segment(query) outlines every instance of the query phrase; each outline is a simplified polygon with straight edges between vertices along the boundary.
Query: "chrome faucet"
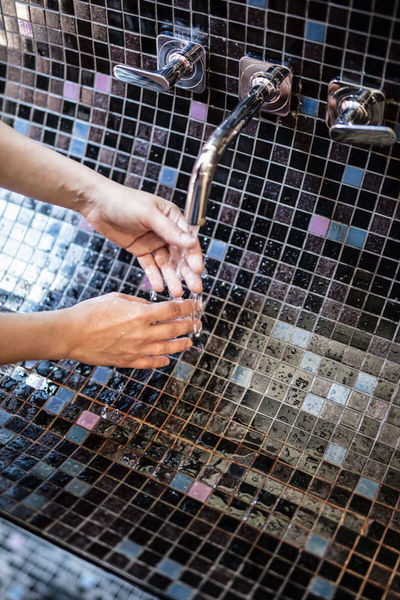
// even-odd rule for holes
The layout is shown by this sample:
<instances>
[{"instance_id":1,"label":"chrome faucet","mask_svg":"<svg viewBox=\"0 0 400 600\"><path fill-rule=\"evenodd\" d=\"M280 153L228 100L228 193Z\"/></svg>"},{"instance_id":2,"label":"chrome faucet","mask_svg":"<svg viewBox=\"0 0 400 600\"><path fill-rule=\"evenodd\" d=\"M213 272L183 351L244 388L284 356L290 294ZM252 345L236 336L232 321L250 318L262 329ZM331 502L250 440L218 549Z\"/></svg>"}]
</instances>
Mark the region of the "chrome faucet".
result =
<instances>
[{"instance_id":1,"label":"chrome faucet","mask_svg":"<svg viewBox=\"0 0 400 600\"><path fill-rule=\"evenodd\" d=\"M189 225L203 226L205 222L208 201L213 178L220 159L226 148L242 129L261 108L278 115L286 115L289 111L291 84L291 70L286 67L244 57L240 62L240 94L241 100L233 111L212 134L201 150L193 168L190 179L185 209L185 217Z\"/></svg>"}]
</instances>

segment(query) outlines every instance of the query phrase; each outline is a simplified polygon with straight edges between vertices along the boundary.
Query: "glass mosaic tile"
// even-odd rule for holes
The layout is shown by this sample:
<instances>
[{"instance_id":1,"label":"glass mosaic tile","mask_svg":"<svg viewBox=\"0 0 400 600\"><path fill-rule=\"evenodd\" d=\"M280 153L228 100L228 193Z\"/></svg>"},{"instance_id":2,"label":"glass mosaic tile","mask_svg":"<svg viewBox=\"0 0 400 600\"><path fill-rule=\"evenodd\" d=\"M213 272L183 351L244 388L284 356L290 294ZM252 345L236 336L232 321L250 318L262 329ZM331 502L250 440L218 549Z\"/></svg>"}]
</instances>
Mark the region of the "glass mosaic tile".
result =
<instances>
[{"instance_id":1,"label":"glass mosaic tile","mask_svg":"<svg viewBox=\"0 0 400 600\"><path fill-rule=\"evenodd\" d=\"M84 365L67 361L31 361L19 366L2 366L0 373L0 513L89 558L160 596L179 600L302 599L400 598L399 547L399 310L398 148L358 147L331 142L325 122L326 86L334 76L384 89L388 100L384 123L398 131L400 90L398 80L399 2L377 3L308 1L276 3L263 0L198 2L35 2L0 1L0 117L17 129L116 180L170 199L183 209L191 168L203 141L238 101L238 60L245 54L291 65L294 73L291 114L278 120L269 114L253 120L224 155L213 182L206 224L199 234L206 261L204 332L193 348L162 371L144 372ZM150 284L129 254L104 241L79 215L0 190L0 302L2 310L58 309L114 289L148 298ZM197 97L179 89L164 95L122 84L112 77L112 68L118 61L156 68L156 33L169 29L186 38L194 31L208 48L208 89ZM93 581L88 574L81 585L90 591Z\"/></svg>"}]
</instances>

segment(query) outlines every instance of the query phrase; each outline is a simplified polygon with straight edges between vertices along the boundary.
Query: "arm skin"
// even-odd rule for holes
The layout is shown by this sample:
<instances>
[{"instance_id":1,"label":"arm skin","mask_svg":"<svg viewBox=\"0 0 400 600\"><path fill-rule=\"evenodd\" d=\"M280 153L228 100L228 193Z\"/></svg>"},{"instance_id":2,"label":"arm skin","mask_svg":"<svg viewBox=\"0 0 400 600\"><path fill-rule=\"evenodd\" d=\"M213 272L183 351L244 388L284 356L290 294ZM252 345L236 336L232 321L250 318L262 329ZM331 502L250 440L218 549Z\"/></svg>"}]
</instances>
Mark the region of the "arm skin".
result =
<instances>
[{"instance_id":1,"label":"arm skin","mask_svg":"<svg viewBox=\"0 0 400 600\"><path fill-rule=\"evenodd\" d=\"M163 289L163 276L174 298L182 295L181 281L170 266L170 248L179 247L185 259L188 287L195 293L201 293L202 256L198 240L188 234L186 225L178 208L170 202L148 193L128 188L108 179L77 162L39 144L0 122L0 186L30 197L78 211L104 236L136 255L155 289L159 291ZM0 314L0 364L32 359L52 359L69 358L87 363L142 368L152 368L169 364L168 354L182 351L191 345L190 338L180 337L193 331L195 325L192 318L193 302L166 302L154 304L121 294L109 294L82 302L71 308L30 314Z\"/></svg>"}]
</instances>

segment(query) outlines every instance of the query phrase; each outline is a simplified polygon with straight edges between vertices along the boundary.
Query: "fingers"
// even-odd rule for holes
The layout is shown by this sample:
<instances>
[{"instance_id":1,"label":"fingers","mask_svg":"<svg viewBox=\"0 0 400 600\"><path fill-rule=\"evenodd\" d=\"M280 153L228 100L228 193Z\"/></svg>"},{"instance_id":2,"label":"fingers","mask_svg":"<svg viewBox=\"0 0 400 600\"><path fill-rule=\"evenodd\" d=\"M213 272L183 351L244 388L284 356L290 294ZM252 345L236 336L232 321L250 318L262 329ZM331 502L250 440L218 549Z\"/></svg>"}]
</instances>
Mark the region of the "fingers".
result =
<instances>
[{"instance_id":1,"label":"fingers","mask_svg":"<svg viewBox=\"0 0 400 600\"><path fill-rule=\"evenodd\" d=\"M149 280L154 290L161 292L164 290L164 283L159 269L156 264L153 256L150 252L139 257L138 258L139 263L143 269Z\"/></svg>"},{"instance_id":2,"label":"fingers","mask_svg":"<svg viewBox=\"0 0 400 600\"><path fill-rule=\"evenodd\" d=\"M157 322L171 321L183 317L188 317L192 315L193 307L193 300L185 300L183 301L175 301L161 302L154 304L152 304L148 307L146 316L152 323Z\"/></svg>"},{"instance_id":3,"label":"fingers","mask_svg":"<svg viewBox=\"0 0 400 600\"><path fill-rule=\"evenodd\" d=\"M150 336L150 340L169 340L192 333L196 327L200 327L201 323L197 318L195 321L191 318L182 318L184 319L155 324L151 327Z\"/></svg>"},{"instance_id":4,"label":"fingers","mask_svg":"<svg viewBox=\"0 0 400 600\"><path fill-rule=\"evenodd\" d=\"M188 287L192 293L198 294L202 293L203 289L202 281L199 273L194 272L189 266L186 260L181 261L180 269L181 273Z\"/></svg>"},{"instance_id":5,"label":"fingers","mask_svg":"<svg viewBox=\"0 0 400 600\"><path fill-rule=\"evenodd\" d=\"M157 356L164 355L168 355L182 352L186 350L192 346L192 341L188 338L178 338L180 339L167 340L152 342L143 346L142 350L145 355Z\"/></svg>"},{"instance_id":6,"label":"fingers","mask_svg":"<svg viewBox=\"0 0 400 600\"><path fill-rule=\"evenodd\" d=\"M171 253L172 247L168 250L165 246L154 252L154 258L157 265L161 271L165 282L171 294L175 298L180 298L183 294L183 290L179 274L178 265L180 257L176 256L177 252Z\"/></svg>"},{"instance_id":7,"label":"fingers","mask_svg":"<svg viewBox=\"0 0 400 600\"><path fill-rule=\"evenodd\" d=\"M160 368L166 366L170 363L170 359L166 356L156 356L158 357L150 356L144 356L138 359L137 359L130 363L129 363L128 367L132 368L141 369L149 369Z\"/></svg>"},{"instance_id":8,"label":"fingers","mask_svg":"<svg viewBox=\"0 0 400 600\"><path fill-rule=\"evenodd\" d=\"M157 197L155 210L150 213L149 220L151 229L169 244L177 245L183 248L190 248L196 243L196 237L188 233L188 225L178 207L172 203L161 198Z\"/></svg>"}]
</instances>

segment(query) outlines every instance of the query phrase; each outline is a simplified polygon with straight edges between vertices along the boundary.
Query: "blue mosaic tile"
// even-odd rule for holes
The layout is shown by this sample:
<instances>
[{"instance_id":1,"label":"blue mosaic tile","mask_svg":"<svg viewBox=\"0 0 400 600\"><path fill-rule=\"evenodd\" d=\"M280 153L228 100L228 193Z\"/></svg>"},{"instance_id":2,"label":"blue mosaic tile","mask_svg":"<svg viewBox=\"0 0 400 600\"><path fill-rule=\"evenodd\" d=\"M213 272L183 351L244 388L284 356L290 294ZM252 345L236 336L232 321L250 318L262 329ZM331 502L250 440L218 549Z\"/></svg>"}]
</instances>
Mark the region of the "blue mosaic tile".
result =
<instances>
[{"instance_id":1,"label":"blue mosaic tile","mask_svg":"<svg viewBox=\"0 0 400 600\"><path fill-rule=\"evenodd\" d=\"M2 410L0 410L0 425L3 425L7 421L9 420L11 415L8 413Z\"/></svg>"},{"instance_id":2,"label":"blue mosaic tile","mask_svg":"<svg viewBox=\"0 0 400 600\"><path fill-rule=\"evenodd\" d=\"M82 464L75 460L71 458L69 458L60 466L60 470L61 470L67 473L72 476L76 476L77 475L81 472L84 467Z\"/></svg>"},{"instance_id":3,"label":"blue mosaic tile","mask_svg":"<svg viewBox=\"0 0 400 600\"><path fill-rule=\"evenodd\" d=\"M308 97L302 97L301 100L300 111L304 114L310 115L311 116L315 116L317 115L318 107L318 101L312 98Z\"/></svg>"},{"instance_id":4,"label":"blue mosaic tile","mask_svg":"<svg viewBox=\"0 0 400 600\"><path fill-rule=\"evenodd\" d=\"M353 246L360 248L362 248L367 234L367 231L352 227L349 227L349 228L346 239L346 243Z\"/></svg>"},{"instance_id":5,"label":"blue mosaic tile","mask_svg":"<svg viewBox=\"0 0 400 600\"><path fill-rule=\"evenodd\" d=\"M179 361L176 366L174 372L174 376L179 379L186 381L188 381L193 372L194 368L194 366L189 364L182 361Z\"/></svg>"},{"instance_id":6,"label":"blue mosaic tile","mask_svg":"<svg viewBox=\"0 0 400 600\"><path fill-rule=\"evenodd\" d=\"M75 396L75 392L71 390L64 387L60 387L58 391L57 390L56 398L59 399L65 400L67 402L71 402Z\"/></svg>"},{"instance_id":7,"label":"blue mosaic tile","mask_svg":"<svg viewBox=\"0 0 400 600\"><path fill-rule=\"evenodd\" d=\"M81 140L85 140L88 138L89 130L89 123L76 120L74 124L73 131L73 137Z\"/></svg>"},{"instance_id":8,"label":"blue mosaic tile","mask_svg":"<svg viewBox=\"0 0 400 600\"><path fill-rule=\"evenodd\" d=\"M325 401L324 399L312 393L308 393L301 407L301 409L311 414L318 416L321 411Z\"/></svg>"},{"instance_id":9,"label":"blue mosaic tile","mask_svg":"<svg viewBox=\"0 0 400 600\"><path fill-rule=\"evenodd\" d=\"M332 401L336 402L342 405L345 405L351 390L348 387L340 385L336 383L333 383L329 391L328 395L328 399Z\"/></svg>"},{"instance_id":10,"label":"blue mosaic tile","mask_svg":"<svg viewBox=\"0 0 400 600\"><path fill-rule=\"evenodd\" d=\"M116 546L116 551L126 556L131 559L137 557L142 551L143 547L140 545L130 540L125 539Z\"/></svg>"},{"instance_id":11,"label":"blue mosaic tile","mask_svg":"<svg viewBox=\"0 0 400 600\"><path fill-rule=\"evenodd\" d=\"M8 443L9 441L15 437L15 433L12 432L4 429L0 430L0 445L4 445Z\"/></svg>"},{"instance_id":12,"label":"blue mosaic tile","mask_svg":"<svg viewBox=\"0 0 400 600\"><path fill-rule=\"evenodd\" d=\"M62 397L55 396L51 396L45 405L46 410L47 410L52 413L59 414L63 409L68 402L67 399L63 399Z\"/></svg>"},{"instance_id":13,"label":"blue mosaic tile","mask_svg":"<svg viewBox=\"0 0 400 600\"><path fill-rule=\"evenodd\" d=\"M355 493L366 496L371 499L374 498L378 489L378 483L365 477L361 477L359 481L355 490Z\"/></svg>"},{"instance_id":14,"label":"blue mosaic tile","mask_svg":"<svg viewBox=\"0 0 400 600\"><path fill-rule=\"evenodd\" d=\"M354 387L357 390L368 394L372 394L377 382L377 378L374 376L366 373L360 372L357 377Z\"/></svg>"},{"instance_id":15,"label":"blue mosaic tile","mask_svg":"<svg viewBox=\"0 0 400 600\"><path fill-rule=\"evenodd\" d=\"M176 489L182 492L186 492L189 489L193 482L193 480L191 477L187 476L182 473L177 473L172 481L170 485L175 489Z\"/></svg>"},{"instance_id":16,"label":"blue mosaic tile","mask_svg":"<svg viewBox=\"0 0 400 600\"><path fill-rule=\"evenodd\" d=\"M84 481L79 480L79 479L74 478L65 486L65 490L71 493L76 496L80 497L84 495L90 488L90 484Z\"/></svg>"},{"instance_id":17,"label":"blue mosaic tile","mask_svg":"<svg viewBox=\"0 0 400 600\"><path fill-rule=\"evenodd\" d=\"M175 579L179 577L184 567L176 562L167 558L163 558L157 566L157 569L169 577Z\"/></svg>"},{"instance_id":18,"label":"blue mosaic tile","mask_svg":"<svg viewBox=\"0 0 400 600\"><path fill-rule=\"evenodd\" d=\"M280 322L282 321L277 321L271 336L272 337L281 341L289 341L291 335L293 330L292 326L286 323Z\"/></svg>"},{"instance_id":19,"label":"blue mosaic tile","mask_svg":"<svg viewBox=\"0 0 400 600\"><path fill-rule=\"evenodd\" d=\"M106 367L100 366L98 366L95 370L91 378L94 381L101 384L105 384L109 378L112 372L112 370Z\"/></svg>"},{"instance_id":20,"label":"blue mosaic tile","mask_svg":"<svg viewBox=\"0 0 400 600\"><path fill-rule=\"evenodd\" d=\"M331 222L327 233L327 237L330 239L337 241L344 241L346 234L347 230L347 226L340 223L335 222Z\"/></svg>"},{"instance_id":21,"label":"blue mosaic tile","mask_svg":"<svg viewBox=\"0 0 400 600\"><path fill-rule=\"evenodd\" d=\"M160 173L159 179L159 183L170 187L174 187L177 177L177 170L166 166L163 166Z\"/></svg>"},{"instance_id":22,"label":"blue mosaic tile","mask_svg":"<svg viewBox=\"0 0 400 600\"><path fill-rule=\"evenodd\" d=\"M55 468L48 464L41 461L40 461L31 469L31 473L37 477L41 479L47 479L55 470Z\"/></svg>"},{"instance_id":23,"label":"blue mosaic tile","mask_svg":"<svg viewBox=\"0 0 400 600\"><path fill-rule=\"evenodd\" d=\"M311 21L307 20L306 25L305 36L308 40L322 43L324 41L325 33L325 25L319 22Z\"/></svg>"},{"instance_id":24,"label":"blue mosaic tile","mask_svg":"<svg viewBox=\"0 0 400 600\"><path fill-rule=\"evenodd\" d=\"M309 587L309 591L316 596L322 600L332 600L336 589L336 586L330 582L316 575L311 581Z\"/></svg>"},{"instance_id":25,"label":"blue mosaic tile","mask_svg":"<svg viewBox=\"0 0 400 600\"><path fill-rule=\"evenodd\" d=\"M175 582L169 586L168 590L168 594L175 600L192 600L195 590L183 584Z\"/></svg>"},{"instance_id":26,"label":"blue mosaic tile","mask_svg":"<svg viewBox=\"0 0 400 600\"><path fill-rule=\"evenodd\" d=\"M303 356L300 364L300 368L301 368L312 373L317 373L319 365L321 361L321 357L311 352L306 351Z\"/></svg>"},{"instance_id":27,"label":"blue mosaic tile","mask_svg":"<svg viewBox=\"0 0 400 600\"><path fill-rule=\"evenodd\" d=\"M85 152L86 143L85 141L73 138L71 141L70 147L70 151L73 155L81 157L84 156Z\"/></svg>"},{"instance_id":28,"label":"blue mosaic tile","mask_svg":"<svg viewBox=\"0 0 400 600\"><path fill-rule=\"evenodd\" d=\"M292 332L290 339L290 343L294 345L302 348L306 348L309 342L310 336L311 338L311 333L303 329L295 327Z\"/></svg>"},{"instance_id":29,"label":"blue mosaic tile","mask_svg":"<svg viewBox=\"0 0 400 600\"><path fill-rule=\"evenodd\" d=\"M231 379L236 383L244 387L248 387L250 385L253 375L253 371L247 368L241 366L237 366L233 374Z\"/></svg>"},{"instance_id":30,"label":"blue mosaic tile","mask_svg":"<svg viewBox=\"0 0 400 600\"><path fill-rule=\"evenodd\" d=\"M348 165L347 165L344 172L343 177L343 183L357 187L360 187L362 180L364 172L362 169Z\"/></svg>"},{"instance_id":31,"label":"blue mosaic tile","mask_svg":"<svg viewBox=\"0 0 400 600\"><path fill-rule=\"evenodd\" d=\"M38 509L42 508L47 501L47 499L40 495L36 493L31 493L30 495L23 500L24 504L28 506L33 509Z\"/></svg>"},{"instance_id":32,"label":"blue mosaic tile","mask_svg":"<svg viewBox=\"0 0 400 600\"><path fill-rule=\"evenodd\" d=\"M219 260L223 260L226 251L227 245L226 243L220 240L213 239L209 245L207 252L208 256L215 259Z\"/></svg>"},{"instance_id":33,"label":"blue mosaic tile","mask_svg":"<svg viewBox=\"0 0 400 600\"><path fill-rule=\"evenodd\" d=\"M329 544L329 540L326 539L314 534L311 534L305 546L306 550L321 557L324 555Z\"/></svg>"},{"instance_id":34,"label":"blue mosaic tile","mask_svg":"<svg viewBox=\"0 0 400 600\"><path fill-rule=\"evenodd\" d=\"M83 441L87 436L89 432L85 429L77 425L74 425L69 431L66 436L69 440L73 441L78 444L82 443Z\"/></svg>"},{"instance_id":35,"label":"blue mosaic tile","mask_svg":"<svg viewBox=\"0 0 400 600\"><path fill-rule=\"evenodd\" d=\"M20 133L24 135L28 135L29 127L29 122L20 119L16 119L14 125L14 129Z\"/></svg>"},{"instance_id":36,"label":"blue mosaic tile","mask_svg":"<svg viewBox=\"0 0 400 600\"><path fill-rule=\"evenodd\" d=\"M328 461L341 466L346 455L347 449L333 442L330 442L326 450L324 455L324 459Z\"/></svg>"}]
</instances>

